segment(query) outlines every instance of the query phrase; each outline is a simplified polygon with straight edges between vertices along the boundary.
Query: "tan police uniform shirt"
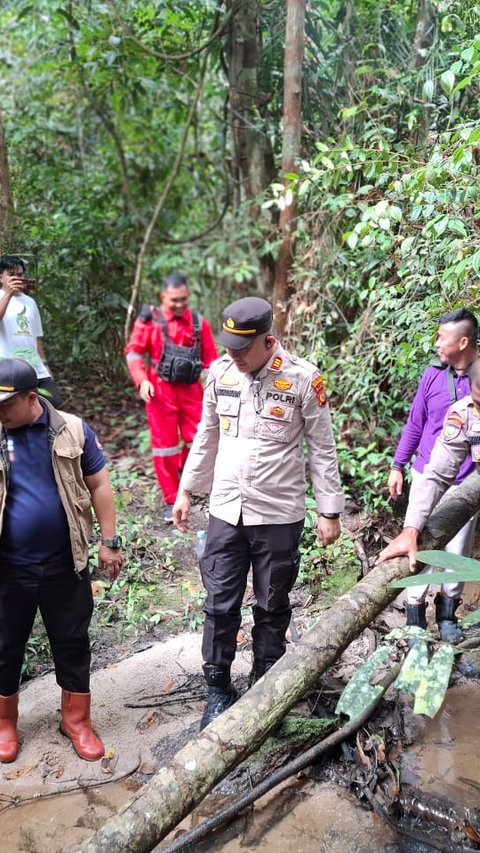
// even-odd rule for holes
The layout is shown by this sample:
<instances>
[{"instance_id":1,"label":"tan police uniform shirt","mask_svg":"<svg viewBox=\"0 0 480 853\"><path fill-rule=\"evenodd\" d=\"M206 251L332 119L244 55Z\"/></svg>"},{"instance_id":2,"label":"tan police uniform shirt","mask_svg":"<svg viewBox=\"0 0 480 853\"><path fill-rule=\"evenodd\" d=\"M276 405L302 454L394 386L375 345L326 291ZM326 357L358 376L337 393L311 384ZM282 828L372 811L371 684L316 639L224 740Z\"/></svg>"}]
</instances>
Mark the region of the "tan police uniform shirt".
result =
<instances>
[{"instance_id":1,"label":"tan police uniform shirt","mask_svg":"<svg viewBox=\"0 0 480 853\"><path fill-rule=\"evenodd\" d=\"M405 518L404 526L422 530L431 512L443 494L455 481L458 469L467 456L471 455L479 472L480 468L480 413L474 405L471 396L469 395L455 403L450 407L445 418L443 428L434 445L429 462L425 467L422 475L412 488Z\"/></svg>"},{"instance_id":2,"label":"tan police uniform shirt","mask_svg":"<svg viewBox=\"0 0 480 853\"><path fill-rule=\"evenodd\" d=\"M256 377L239 372L228 354L212 363L206 383L202 418L185 466L180 487L195 493L210 493L210 513L235 526L241 517L246 525L291 523L303 519L305 515L305 462L302 444L304 438L308 445L310 474L313 484L318 512L335 513L344 510L344 498L339 479L335 448L329 411L323 380L316 367L304 360L289 354L278 343L272 355Z\"/></svg>"}]
</instances>

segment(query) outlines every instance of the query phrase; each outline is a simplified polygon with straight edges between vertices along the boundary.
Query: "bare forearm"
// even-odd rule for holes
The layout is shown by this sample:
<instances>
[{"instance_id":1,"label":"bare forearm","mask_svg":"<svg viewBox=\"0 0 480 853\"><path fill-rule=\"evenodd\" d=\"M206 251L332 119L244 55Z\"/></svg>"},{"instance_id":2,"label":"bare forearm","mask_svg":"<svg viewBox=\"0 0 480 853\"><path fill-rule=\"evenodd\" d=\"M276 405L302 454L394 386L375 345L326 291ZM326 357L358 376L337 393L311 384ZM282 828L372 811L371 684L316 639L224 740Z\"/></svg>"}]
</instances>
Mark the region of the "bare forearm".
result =
<instances>
[{"instance_id":1,"label":"bare forearm","mask_svg":"<svg viewBox=\"0 0 480 853\"><path fill-rule=\"evenodd\" d=\"M94 512L100 528L102 538L110 538L116 534L116 516L114 495L105 469L92 477L85 477L85 481L90 491Z\"/></svg>"}]
</instances>

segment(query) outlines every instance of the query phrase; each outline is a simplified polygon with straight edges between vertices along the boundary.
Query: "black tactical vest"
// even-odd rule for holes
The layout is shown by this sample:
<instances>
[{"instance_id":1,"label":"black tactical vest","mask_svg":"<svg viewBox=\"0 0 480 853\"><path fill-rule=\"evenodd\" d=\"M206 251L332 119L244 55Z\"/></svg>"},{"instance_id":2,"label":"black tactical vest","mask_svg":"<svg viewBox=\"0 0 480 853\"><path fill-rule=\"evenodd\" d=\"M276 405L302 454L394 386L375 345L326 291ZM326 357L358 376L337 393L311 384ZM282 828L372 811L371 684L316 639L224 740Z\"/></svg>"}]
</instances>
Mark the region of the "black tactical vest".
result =
<instances>
[{"instance_id":1,"label":"black tactical vest","mask_svg":"<svg viewBox=\"0 0 480 853\"><path fill-rule=\"evenodd\" d=\"M161 325L164 346L161 360L156 366L156 370L160 378L168 382L192 384L198 380L202 370L200 335L201 318L197 313L192 312L192 316L194 335L194 343L193 347L180 346L173 344L168 335L167 324L161 310L153 308L151 315L152 322L156 325Z\"/></svg>"}]
</instances>

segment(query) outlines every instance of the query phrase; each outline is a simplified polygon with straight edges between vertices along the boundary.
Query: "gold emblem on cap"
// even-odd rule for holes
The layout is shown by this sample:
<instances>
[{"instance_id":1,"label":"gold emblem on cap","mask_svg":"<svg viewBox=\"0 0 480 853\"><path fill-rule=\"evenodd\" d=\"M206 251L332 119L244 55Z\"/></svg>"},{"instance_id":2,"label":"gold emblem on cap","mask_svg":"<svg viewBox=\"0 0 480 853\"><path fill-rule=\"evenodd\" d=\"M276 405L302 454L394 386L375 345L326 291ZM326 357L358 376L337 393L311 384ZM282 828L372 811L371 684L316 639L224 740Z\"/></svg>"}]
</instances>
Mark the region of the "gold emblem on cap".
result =
<instances>
[{"instance_id":1,"label":"gold emblem on cap","mask_svg":"<svg viewBox=\"0 0 480 853\"><path fill-rule=\"evenodd\" d=\"M235 323L233 319L232 318L228 318L226 321L225 325L230 329L235 327Z\"/></svg>"}]
</instances>

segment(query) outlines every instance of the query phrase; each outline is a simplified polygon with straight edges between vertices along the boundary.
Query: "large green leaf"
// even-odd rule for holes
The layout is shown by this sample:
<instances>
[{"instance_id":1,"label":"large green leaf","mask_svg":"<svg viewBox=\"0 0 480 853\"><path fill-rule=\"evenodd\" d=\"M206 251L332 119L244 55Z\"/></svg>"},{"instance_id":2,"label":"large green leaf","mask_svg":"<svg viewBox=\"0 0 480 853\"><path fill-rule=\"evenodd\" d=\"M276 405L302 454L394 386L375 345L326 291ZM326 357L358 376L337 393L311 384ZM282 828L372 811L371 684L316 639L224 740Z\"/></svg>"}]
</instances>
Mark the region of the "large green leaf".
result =
<instances>
[{"instance_id":1,"label":"large green leaf","mask_svg":"<svg viewBox=\"0 0 480 853\"><path fill-rule=\"evenodd\" d=\"M391 653L391 648L384 646L375 650L350 680L343 691L337 703L336 710L337 714L343 713L351 719L357 718L382 692L383 688L379 685L370 685L370 679L376 672L381 664L385 662Z\"/></svg>"},{"instance_id":2,"label":"large green leaf","mask_svg":"<svg viewBox=\"0 0 480 853\"><path fill-rule=\"evenodd\" d=\"M443 702L448 685L454 658L454 650L452 646L444 643L434 654L421 680L415 695L414 714L422 714L432 717L437 713Z\"/></svg>"},{"instance_id":3,"label":"large green leaf","mask_svg":"<svg viewBox=\"0 0 480 853\"><path fill-rule=\"evenodd\" d=\"M433 550L431 551L418 551L416 561L450 571L449 572L448 582L454 582L475 581L480 580L480 561L476 560L460 555L454 554L444 551ZM396 588L402 588L419 585L419 577L418 574L397 580L391 583L390 586ZM444 572L433 572L428 574L428 584L440 584L445 582L445 576Z\"/></svg>"},{"instance_id":4,"label":"large green leaf","mask_svg":"<svg viewBox=\"0 0 480 853\"><path fill-rule=\"evenodd\" d=\"M418 639L431 642L433 639L432 635L425 629L418 626L411 626L405 625L405 626L392 629L385 637L386 640L391 641L395 641L411 639Z\"/></svg>"},{"instance_id":5,"label":"large green leaf","mask_svg":"<svg viewBox=\"0 0 480 853\"><path fill-rule=\"evenodd\" d=\"M428 648L426 642L422 641L418 641L413 646L406 657L401 670L393 686L399 690L405 692L415 695L424 675L425 671L428 666Z\"/></svg>"},{"instance_id":6,"label":"large green leaf","mask_svg":"<svg viewBox=\"0 0 480 853\"><path fill-rule=\"evenodd\" d=\"M476 579L480 579L480 561L465 556L444 551L434 550L422 550L417 552L417 560L428 565L433 565L447 570L452 569L463 571L470 571L476 573Z\"/></svg>"}]
</instances>

